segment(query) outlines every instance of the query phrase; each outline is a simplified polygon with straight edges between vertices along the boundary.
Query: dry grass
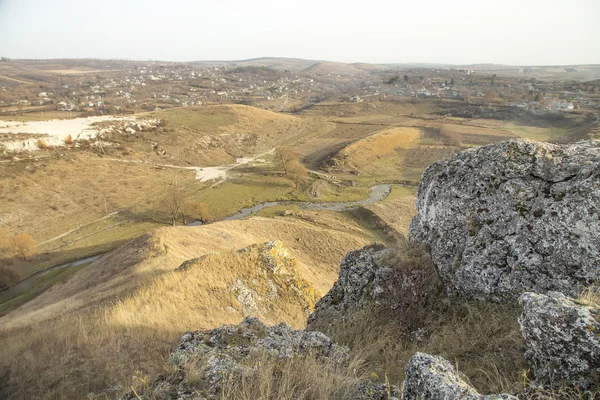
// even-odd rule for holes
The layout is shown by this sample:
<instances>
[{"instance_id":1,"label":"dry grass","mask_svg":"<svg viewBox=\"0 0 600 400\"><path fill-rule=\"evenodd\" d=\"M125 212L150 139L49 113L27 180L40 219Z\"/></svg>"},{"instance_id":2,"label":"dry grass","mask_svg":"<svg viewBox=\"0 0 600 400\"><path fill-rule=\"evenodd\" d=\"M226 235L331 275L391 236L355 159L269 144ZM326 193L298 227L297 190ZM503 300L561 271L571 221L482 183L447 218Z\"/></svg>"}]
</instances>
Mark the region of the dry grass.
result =
<instances>
[{"instance_id":1,"label":"dry grass","mask_svg":"<svg viewBox=\"0 0 600 400\"><path fill-rule=\"evenodd\" d=\"M416 209L414 205L415 199L416 188L412 188L400 186L393 186L389 196L383 201L379 203L370 205L365 207L373 212L395 230L408 238L408 230L410 222L416 214Z\"/></svg>"},{"instance_id":2,"label":"dry grass","mask_svg":"<svg viewBox=\"0 0 600 400\"><path fill-rule=\"evenodd\" d=\"M579 303L589 306L600 307L600 284L598 282L584 289L580 294L577 299Z\"/></svg>"},{"instance_id":3,"label":"dry grass","mask_svg":"<svg viewBox=\"0 0 600 400\"><path fill-rule=\"evenodd\" d=\"M239 323L246 314L237 302L235 293L227 290L233 280L257 281L253 289L266 291L266 281L256 267L253 255L242 256L229 250L280 238L297 259L299 275L320 291L326 292L336 278L339 263L346 251L366 245L371 239L359 226L339 214L303 212L308 218L255 218L241 221L221 222L194 228L164 228L132 242L73 275L67 282L52 288L15 311L0 319L0 371L8 371L0 386L0 398L55 398L62 399L83 398L90 392L114 398L128 390L131 385L147 382L162 371L165 360L186 330L212 328L225 323ZM298 328L304 326L306 305L297 294L280 289L281 298L265 310L262 317L272 323L284 321ZM203 261L183 272L173 272L183 261L212 253ZM311 222L308 217L314 214L315 219Z\"/></svg>"},{"instance_id":4,"label":"dry grass","mask_svg":"<svg viewBox=\"0 0 600 400\"><path fill-rule=\"evenodd\" d=\"M411 148L416 146L422 134L419 129L411 128L392 128L358 141L341 150L336 157L339 162L349 167L360 170L377 160L394 155L397 148Z\"/></svg>"},{"instance_id":5,"label":"dry grass","mask_svg":"<svg viewBox=\"0 0 600 400\"><path fill-rule=\"evenodd\" d=\"M308 283L297 275L294 280L298 287L305 288L306 293L297 293L290 283L267 275L265 267L261 265L257 253L253 252L238 253L233 251L227 251L223 253L209 254L185 270L165 273L129 297L118 302L112 306L108 315L109 320L116 325L160 329L167 326L176 331L184 332L192 327L199 329L205 329L223 324L237 323L248 314L258 317L267 324L272 325L284 321L296 329L304 327L308 308L314 305L315 291ZM247 290L255 294L256 309L249 307L238 300L237 291L231 289L238 282L242 283ZM277 293L271 293L273 285L277 286Z\"/></svg>"},{"instance_id":6,"label":"dry grass","mask_svg":"<svg viewBox=\"0 0 600 400\"><path fill-rule=\"evenodd\" d=\"M282 363L277 363L265 357L258 356L254 364L258 366L255 374L245 377L240 380L226 380L222 397L225 399L240 400L270 399L275 400L313 400L348 399L353 398L359 382L368 377L364 362L360 357L353 357L347 365L341 366L325 361L318 360L313 357L306 357L294 358Z\"/></svg>"}]
</instances>

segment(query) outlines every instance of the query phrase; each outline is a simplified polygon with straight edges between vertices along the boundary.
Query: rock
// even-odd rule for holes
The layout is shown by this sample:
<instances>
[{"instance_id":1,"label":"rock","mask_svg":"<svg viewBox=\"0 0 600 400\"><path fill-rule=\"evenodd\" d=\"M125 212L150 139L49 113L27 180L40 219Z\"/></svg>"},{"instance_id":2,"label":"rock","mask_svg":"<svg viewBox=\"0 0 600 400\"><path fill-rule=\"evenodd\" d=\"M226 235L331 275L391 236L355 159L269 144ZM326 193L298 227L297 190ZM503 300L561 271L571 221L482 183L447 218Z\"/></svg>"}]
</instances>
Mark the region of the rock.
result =
<instances>
[{"instance_id":1,"label":"rock","mask_svg":"<svg viewBox=\"0 0 600 400\"><path fill-rule=\"evenodd\" d=\"M257 251L260 259L265 267L272 273L280 275L297 275L297 260L289 254L289 253L283 242L277 240L269 242L266 242L262 244L257 244L238 250L239 253Z\"/></svg>"},{"instance_id":2,"label":"rock","mask_svg":"<svg viewBox=\"0 0 600 400\"><path fill-rule=\"evenodd\" d=\"M244 377L250 377L257 372L256 361L263 356L274 362L281 362L297 357L313 356L318 360L330 362L336 365L345 365L349 359L348 348L337 345L323 333L294 330L284 324L268 327L254 317L247 317L238 325L225 325L212 330L188 332L182 337L181 343L171 355L168 363L176 368L178 376L172 377L159 376L150 386L141 398L155 398L156 393L167 394L172 398L192 398L221 399L225 377L234 382ZM131 393L123 397L123 399L136 399L135 394Z\"/></svg>"},{"instance_id":3,"label":"rock","mask_svg":"<svg viewBox=\"0 0 600 400\"><path fill-rule=\"evenodd\" d=\"M398 400L402 398L402 392L397 386L373 382L368 380L364 380L359 383L355 393L352 398L354 400Z\"/></svg>"},{"instance_id":4,"label":"rock","mask_svg":"<svg viewBox=\"0 0 600 400\"><path fill-rule=\"evenodd\" d=\"M546 295L531 293L525 293L520 297L520 302L523 307L522 315L519 321L527 349L525 355L533 370L537 383L547 387L558 387L564 384L580 389L600 388L600 309L596 306L587 306L556 292L550 292Z\"/></svg>"},{"instance_id":5,"label":"rock","mask_svg":"<svg viewBox=\"0 0 600 400\"><path fill-rule=\"evenodd\" d=\"M405 368L405 378L403 386L403 400L452 400L456 399L471 400L518 400L514 396L506 394L494 395L482 395L465 381L464 377L446 360L440 357L417 352L409 361Z\"/></svg>"},{"instance_id":6,"label":"rock","mask_svg":"<svg viewBox=\"0 0 600 400\"><path fill-rule=\"evenodd\" d=\"M416 199L417 215L410 224L409 241L428 243L439 275L447 290L469 298L490 299L495 301L516 300L521 293L528 291L543 293L556 290L572 296L599 277L600 239L600 141L589 141L566 145L557 145L526 140L512 140L462 152L445 161L436 163L427 168L419 185Z\"/></svg>"},{"instance_id":7,"label":"rock","mask_svg":"<svg viewBox=\"0 0 600 400\"><path fill-rule=\"evenodd\" d=\"M356 317L361 318L361 311L366 311L369 315L378 310L396 310L400 313L417 315L427 301L430 294L438 292L439 283L429 257L423 248L417 246L403 250L392 249L377 245L363 247L363 249L349 252L341 262L338 278L329 292L317 302L314 313L308 318L307 329L323 329L323 325L332 325L346 322Z\"/></svg>"},{"instance_id":8,"label":"rock","mask_svg":"<svg viewBox=\"0 0 600 400\"><path fill-rule=\"evenodd\" d=\"M228 292L233 294L239 305L240 310L243 315L253 315L268 321L272 316L273 310L278 307L282 310L286 310L286 315L290 318L291 311L290 307L303 310L303 320L313 311L316 303L321 295L309 282L302 278L297 269L297 261L289 252L282 241L273 241L253 245L237 250L239 265L247 270L251 270L251 274L241 275L232 281L224 282ZM185 261L175 270L182 273L193 268L210 268L211 257L218 257L219 253L209 253L199 257ZM217 291L212 294L216 295Z\"/></svg>"}]
</instances>

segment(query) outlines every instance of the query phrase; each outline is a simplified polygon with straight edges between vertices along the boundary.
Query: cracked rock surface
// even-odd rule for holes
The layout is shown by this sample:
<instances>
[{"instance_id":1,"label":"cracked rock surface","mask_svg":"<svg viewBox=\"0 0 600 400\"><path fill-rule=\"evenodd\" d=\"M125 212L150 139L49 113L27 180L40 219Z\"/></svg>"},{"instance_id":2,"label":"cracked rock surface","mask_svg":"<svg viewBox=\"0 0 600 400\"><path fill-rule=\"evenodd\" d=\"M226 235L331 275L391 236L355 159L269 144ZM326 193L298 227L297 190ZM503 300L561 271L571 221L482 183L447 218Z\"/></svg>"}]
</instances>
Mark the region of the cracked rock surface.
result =
<instances>
[{"instance_id":1,"label":"cracked rock surface","mask_svg":"<svg viewBox=\"0 0 600 400\"><path fill-rule=\"evenodd\" d=\"M428 243L439 275L447 290L471 298L499 301L516 300L525 290L541 293L556 291L572 295L599 278L600 240L600 141L589 141L566 145L557 145L526 140L512 140L462 152L447 160L433 164L425 171L418 188L416 204L418 214L410 224L409 241Z\"/></svg>"},{"instance_id":2,"label":"cracked rock surface","mask_svg":"<svg viewBox=\"0 0 600 400\"><path fill-rule=\"evenodd\" d=\"M573 387L585 389L594 388L600 388L600 309L596 306L590 306L578 303L560 293L551 292L546 295L531 293L524 293L520 299L523 310L520 320L521 329L527 348L525 355L534 372L537 382L543 386L556 387L566 384Z\"/></svg>"},{"instance_id":3,"label":"cracked rock surface","mask_svg":"<svg viewBox=\"0 0 600 400\"><path fill-rule=\"evenodd\" d=\"M405 380L403 386L404 390L403 395L403 400L452 400L456 399L473 400L518 400L514 396L506 394L494 395L482 395L474 388L466 382L461 373L457 371L448 361L441 357L431 355L417 352L409 361L405 369Z\"/></svg>"}]
</instances>

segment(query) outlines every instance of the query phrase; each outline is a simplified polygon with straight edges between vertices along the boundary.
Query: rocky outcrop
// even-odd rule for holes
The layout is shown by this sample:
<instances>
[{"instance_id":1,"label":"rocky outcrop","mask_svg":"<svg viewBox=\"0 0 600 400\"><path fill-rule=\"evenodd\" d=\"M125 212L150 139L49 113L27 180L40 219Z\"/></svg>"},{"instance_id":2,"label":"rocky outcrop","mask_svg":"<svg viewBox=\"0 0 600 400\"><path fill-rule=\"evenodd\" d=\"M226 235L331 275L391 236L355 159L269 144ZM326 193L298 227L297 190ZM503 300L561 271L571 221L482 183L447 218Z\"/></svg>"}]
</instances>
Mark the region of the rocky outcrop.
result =
<instances>
[{"instance_id":1,"label":"rocky outcrop","mask_svg":"<svg viewBox=\"0 0 600 400\"><path fill-rule=\"evenodd\" d=\"M524 293L519 300L524 308L520 320L521 329L527 348L525 355L533 370L537 383L549 387L558 387L564 385L583 389L600 388L600 309L596 306L582 305L558 292L551 292L546 295L530 293Z\"/></svg>"},{"instance_id":2,"label":"rocky outcrop","mask_svg":"<svg viewBox=\"0 0 600 400\"><path fill-rule=\"evenodd\" d=\"M446 360L440 357L430 355L423 353L416 353L409 361L405 369L405 380L403 386L403 400L452 400L456 399L471 400L517 400L517 398L508 394L494 395L482 395L475 389L465 381L464 377Z\"/></svg>"},{"instance_id":3,"label":"rocky outcrop","mask_svg":"<svg viewBox=\"0 0 600 400\"><path fill-rule=\"evenodd\" d=\"M322 329L322 325L332 325L346 322L353 317L360 317L360 311L393 310L411 310L422 307L429 293L436 291L438 281L431 265L429 274L427 268L428 254L424 262L421 258L424 254L422 248L416 247L412 249L401 250L386 248L376 245L349 252L341 262L338 278L331 290L316 304L314 313L309 317L307 325L308 329Z\"/></svg>"},{"instance_id":4,"label":"rocky outcrop","mask_svg":"<svg viewBox=\"0 0 600 400\"><path fill-rule=\"evenodd\" d=\"M257 255L257 262L256 267L262 269L267 280L267 291L259 289L254 281L245 282L239 279L228 289L236 295L246 314L266 313L271 301L275 301L282 296L295 298L304 304L304 310L307 316L313 311L316 303L321 295L311 284L300 276L297 269L297 261L289 252L280 240L252 245L237 251L242 255Z\"/></svg>"},{"instance_id":5,"label":"rocky outcrop","mask_svg":"<svg viewBox=\"0 0 600 400\"><path fill-rule=\"evenodd\" d=\"M238 325L225 325L213 330L188 332L182 338L181 343L169 357L167 370L176 371L169 376L160 375L142 392L132 392L125 395L121 400L160 399L197 400L221 399L234 387L245 391L244 385L239 386L243 381L247 383L260 378L270 371L269 363L274 374L281 374L286 362L302 358L311 357L317 364L310 364L318 369L320 364L329 366L329 373L347 365L350 357L348 348L336 344L323 333L294 330L284 324L267 327L255 317L247 317ZM357 380L349 389L352 398L358 400L398 400L401 396L400 389L392 385L380 384L365 380Z\"/></svg>"},{"instance_id":6,"label":"rocky outcrop","mask_svg":"<svg viewBox=\"0 0 600 400\"><path fill-rule=\"evenodd\" d=\"M321 295L308 281L302 278L297 269L297 261L289 252L281 240L256 244L237 250L236 255L236 264L241 273L235 274L231 280L223 282L227 290L237 302L231 305L243 315L253 315L272 322L274 308L287 309L286 313L289 318L291 309L302 310L302 320L310 314ZM175 270L184 274L188 271L195 268L206 268L213 269L212 263L218 264L220 256L225 258L227 253L209 253L197 258L185 261Z\"/></svg>"},{"instance_id":7,"label":"rocky outcrop","mask_svg":"<svg viewBox=\"0 0 600 400\"><path fill-rule=\"evenodd\" d=\"M572 295L599 277L598 261L600 257L600 141L589 141L566 145L556 145L525 140L512 140L460 153L449 159L432 165L426 170L419 185L416 202L418 214L410 224L409 241L428 243L439 275L448 290L469 298L486 299L498 301L517 299L520 294L527 291L542 293L557 291Z\"/></svg>"},{"instance_id":8,"label":"rocky outcrop","mask_svg":"<svg viewBox=\"0 0 600 400\"><path fill-rule=\"evenodd\" d=\"M182 337L181 343L171 355L168 362L177 369L176 376L161 376L151 384L142 397L150 399L157 398L192 399L220 399L224 383L240 381L244 377L250 377L257 372L255 361L266 360L280 362L297 357L313 356L317 359L343 365L349 360L348 348L336 344L323 333L294 330L284 324L268 327L254 317L247 317L240 325L225 325L212 330L188 332ZM122 399L136 399L136 394L130 393Z\"/></svg>"}]
</instances>

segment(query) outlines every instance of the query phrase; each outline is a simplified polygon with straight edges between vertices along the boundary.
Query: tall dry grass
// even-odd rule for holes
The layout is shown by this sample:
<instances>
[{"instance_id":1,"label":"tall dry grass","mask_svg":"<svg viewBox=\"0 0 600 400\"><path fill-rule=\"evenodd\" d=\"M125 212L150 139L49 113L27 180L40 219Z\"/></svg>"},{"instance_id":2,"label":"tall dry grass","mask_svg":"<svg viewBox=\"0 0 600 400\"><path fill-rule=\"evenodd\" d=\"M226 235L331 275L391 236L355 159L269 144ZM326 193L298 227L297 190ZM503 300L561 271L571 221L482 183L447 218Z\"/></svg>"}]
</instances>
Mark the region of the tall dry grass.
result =
<instances>
[{"instance_id":1,"label":"tall dry grass","mask_svg":"<svg viewBox=\"0 0 600 400\"><path fill-rule=\"evenodd\" d=\"M229 289L236 279L244 281L266 300L271 287L255 252L238 253L233 251L209 255L186 270L163 273L124 298L109 302L92 310L62 316L39 325L0 327L0 370L6 374L0 385L0 398L56 398L61 399L84 398L89 392L114 398L134 385L143 384L162 371L169 353L176 347L183 333L191 329L209 329L225 323L232 324L239 323L246 314L236 299L236 294ZM279 286L277 298L265 302L268 306L254 314L269 324L284 322L301 329L306 321L306 302L294 289Z\"/></svg>"}]
</instances>

